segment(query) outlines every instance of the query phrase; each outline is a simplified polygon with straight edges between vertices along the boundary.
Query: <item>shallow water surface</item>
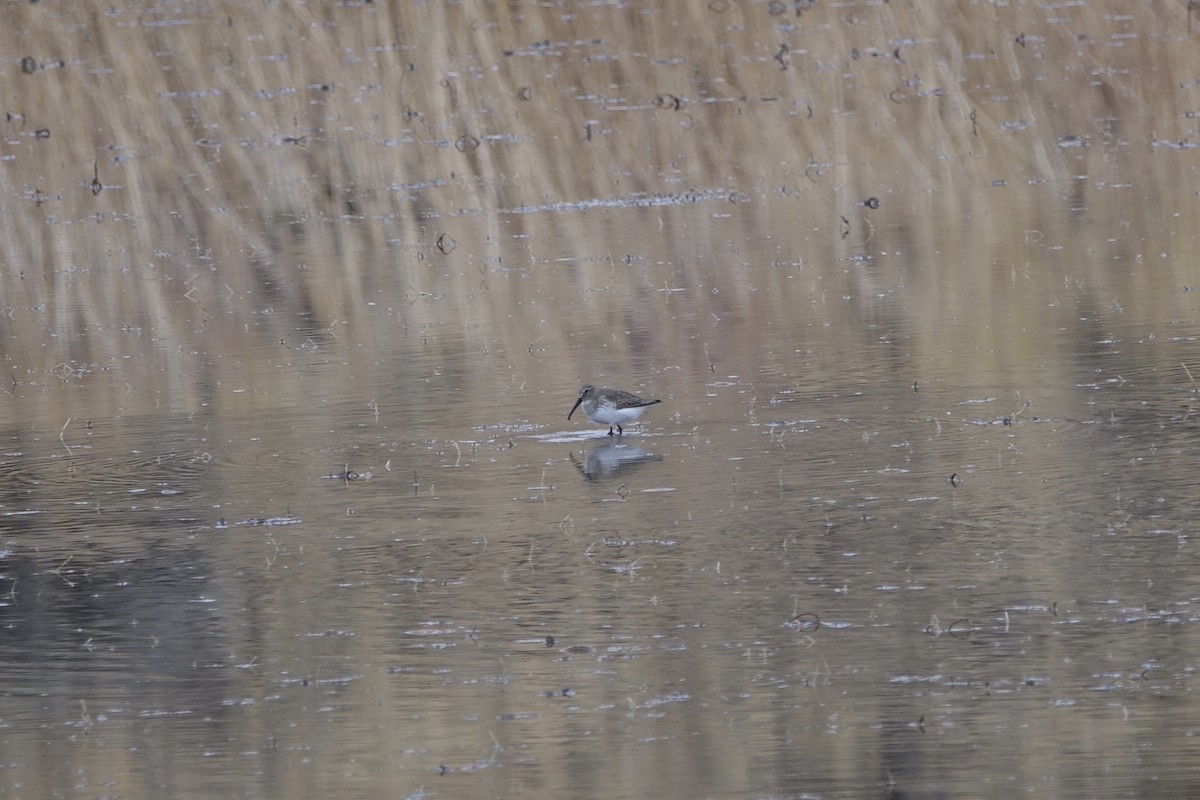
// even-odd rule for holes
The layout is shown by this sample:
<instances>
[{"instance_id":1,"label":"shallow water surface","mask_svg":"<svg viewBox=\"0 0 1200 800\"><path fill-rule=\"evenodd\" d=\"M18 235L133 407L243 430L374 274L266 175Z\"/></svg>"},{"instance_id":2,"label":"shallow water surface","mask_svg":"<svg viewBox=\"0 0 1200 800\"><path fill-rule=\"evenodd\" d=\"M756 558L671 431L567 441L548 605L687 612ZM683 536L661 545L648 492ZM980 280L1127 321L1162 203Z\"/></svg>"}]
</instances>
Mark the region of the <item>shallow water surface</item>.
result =
<instances>
[{"instance_id":1,"label":"shallow water surface","mask_svg":"<svg viewBox=\"0 0 1200 800\"><path fill-rule=\"evenodd\" d=\"M566 15L362 5L290 9L291 29L236 3L218 15L165 8L96 16L31 4L14 27L33 61L6 68L26 91L28 124L54 128L38 139L10 119L2 164L17 191L4 208L2 351L9 378L0 401L0 795L11 797L536 797L1189 796L1200 782L1193 754L1200 562L1195 549L1200 323L1192 147L1165 147L1157 129L1191 141L1188 88L1164 86L1147 53L1188 71L1196 59L1185 21L1149 5L1123 17L1105 4L975 9L931 19L887 4L712 4L671 21L587 6ZM144 115L116 118L103 160L40 99L88 77ZM585 382L662 399L618 438L568 411ZM111 39L82 63L53 61L54 35L84 29Z\"/></svg>"}]
</instances>

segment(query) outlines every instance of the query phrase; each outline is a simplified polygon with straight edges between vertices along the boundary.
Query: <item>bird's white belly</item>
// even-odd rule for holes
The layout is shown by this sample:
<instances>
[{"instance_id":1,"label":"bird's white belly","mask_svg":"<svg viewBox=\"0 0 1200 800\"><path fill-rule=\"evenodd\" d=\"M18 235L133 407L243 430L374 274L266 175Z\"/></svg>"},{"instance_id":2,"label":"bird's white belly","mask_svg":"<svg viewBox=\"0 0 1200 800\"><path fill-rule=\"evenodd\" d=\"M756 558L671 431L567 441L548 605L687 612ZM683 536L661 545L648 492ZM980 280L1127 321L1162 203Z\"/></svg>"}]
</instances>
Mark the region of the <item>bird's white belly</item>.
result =
<instances>
[{"instance_id":1,"label":"bird's white belly","mask_svg":"<svg viewBox=\"0 0 1200 800\"><path fill-rule=\"evenodd\" d=\"M608 425L619 425L639 417L646 410L645 406L622 408L609 405L599 405L587 416L591 421Z\"/></svg>"}]
</instances>

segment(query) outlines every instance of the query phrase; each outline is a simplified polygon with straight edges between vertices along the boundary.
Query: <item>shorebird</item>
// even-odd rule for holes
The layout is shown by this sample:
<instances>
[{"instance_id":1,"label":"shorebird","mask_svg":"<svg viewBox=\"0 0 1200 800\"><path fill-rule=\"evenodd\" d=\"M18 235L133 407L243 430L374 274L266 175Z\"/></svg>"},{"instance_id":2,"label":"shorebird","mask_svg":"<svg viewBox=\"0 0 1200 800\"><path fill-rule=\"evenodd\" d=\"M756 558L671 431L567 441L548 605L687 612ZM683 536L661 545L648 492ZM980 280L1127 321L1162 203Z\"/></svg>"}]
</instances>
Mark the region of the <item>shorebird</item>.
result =
<instances>
[{"instance_id":1,"label":"shorebird","mask_svg":"<svg viewBox=\"0 0 1200 800\"><path fill-rule=\"evenodd\" d=\"M612 437L614 426L619 435L623 435L622 424L638 418L649 406L662 402L657 399L646 399L621 390L597 388L589 384L582 386L578 397L567 418L570 419L575 410L582 405L585 415L591 422L610 425L608 435Z\"/></svg>"}]
</instances>

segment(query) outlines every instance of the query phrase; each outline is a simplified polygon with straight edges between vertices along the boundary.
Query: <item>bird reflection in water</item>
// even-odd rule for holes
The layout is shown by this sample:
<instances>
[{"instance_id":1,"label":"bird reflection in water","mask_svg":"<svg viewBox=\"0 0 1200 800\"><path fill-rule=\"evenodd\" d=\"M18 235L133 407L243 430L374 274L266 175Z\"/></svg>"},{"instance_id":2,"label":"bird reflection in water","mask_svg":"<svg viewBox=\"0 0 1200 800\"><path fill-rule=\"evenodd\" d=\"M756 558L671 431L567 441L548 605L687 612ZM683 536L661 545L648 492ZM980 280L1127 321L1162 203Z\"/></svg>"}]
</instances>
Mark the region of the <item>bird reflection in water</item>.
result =
<instances>
[{"instance_id":1,"label":"bird reflection in water","mask_svg":"<svg viewBox=\"0 0 1200 800\"><path fill-rule=\"evenodd\" d=\"M663 460L664 456L649 453L643 448L635 444L628 444L619 440L607 441L594 446L583 452L582 461L573 450L570 455L572 462L587 480L596 480L612 478L621 475L625 475L642 464Z\"/></svg>"}]
</instances>

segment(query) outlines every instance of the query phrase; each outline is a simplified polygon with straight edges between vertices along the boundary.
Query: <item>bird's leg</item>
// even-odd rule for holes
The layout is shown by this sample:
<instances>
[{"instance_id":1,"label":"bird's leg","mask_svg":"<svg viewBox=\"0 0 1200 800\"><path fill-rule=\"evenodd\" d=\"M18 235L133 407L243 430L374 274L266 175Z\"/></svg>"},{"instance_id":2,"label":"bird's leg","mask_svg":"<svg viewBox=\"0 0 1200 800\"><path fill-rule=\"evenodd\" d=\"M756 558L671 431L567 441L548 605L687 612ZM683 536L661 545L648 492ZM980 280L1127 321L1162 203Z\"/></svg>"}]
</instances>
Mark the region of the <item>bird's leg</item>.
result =
<instances>
[{"instance_id":1,"label":"bird's leg","mask_svg":"<svg viewBox=\"0 0 1200 800\"><path fill-rule=\"evenodd\" d=\"M610 429L608 433L608 436L613 436L613 426L610 426Z\"/></svg>"}]
</instances>

